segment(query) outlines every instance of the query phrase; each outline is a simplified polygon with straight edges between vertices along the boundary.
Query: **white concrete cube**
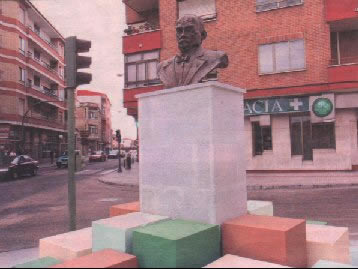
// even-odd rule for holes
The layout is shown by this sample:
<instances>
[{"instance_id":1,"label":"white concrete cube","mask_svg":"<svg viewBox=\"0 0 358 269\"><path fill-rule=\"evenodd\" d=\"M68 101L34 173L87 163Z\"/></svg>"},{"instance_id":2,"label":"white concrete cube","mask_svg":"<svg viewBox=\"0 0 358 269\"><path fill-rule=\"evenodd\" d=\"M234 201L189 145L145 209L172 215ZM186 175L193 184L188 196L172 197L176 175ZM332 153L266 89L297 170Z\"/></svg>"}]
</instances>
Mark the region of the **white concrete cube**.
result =
<instances>
[{"instance_id":1,"label":"white concrete cube","mask_svg":"<svg viewBox=\"0 0 358 269\"><path fill-rule=\"evenodd\" d=\"M58 235L51 237L45 238L40 240L39 247L39 254L40 258L47 257L52 257L64 261L71 260L75 258L84 256L88 255L92 253L92 228L88 228L76 231Z\"/></svg>"},{"instance_id":2,"label":"white concrete cube","mask_svg":"<svg viewBox=\"0 0 358 269\"><path fill-rule=\"evenodd\" d=\"M267 262L250 259L232 255L225 255L225 256L209 265L203 268L291 268L277 264L275 264Z\"/></svg>"},{"instance_id":3,"label":"white concrete cube","mask_svg":"<svg viewBox=\"0 0 358 269\"><path fill-rule=\"evenodd\" d=\"M253 215L269 216L273 216L273 203L269 201L262 201L250 200L247 202L248 208L248 214Z\"/></svg>"},{"instance_id":4,"label":"white concrete cube","mask_svg":"<svg viewBox=\"0 0 358 269\"><path fill-rule=\"evenodd\" d=\"M306 228L307 250L308 266L311 267L321 260L325 260L340 263L347 264L351 264L349 234L348 228L342 227L337 227L322 225L307 224Z\"/></svg>"},{"instance_id":5,"label":"white concrete cube","mask_svg":"<svg viewBox=\"0 0 358 269\"><path fill-rule=\"evenodd\" d=\"M145 213L168 216L172 218L205 222L211 224L221 224L225 221L242 215L247 214L246 167L246 150L244 124L243 94L244 90L216 82L210 82L165 90L139 95L139 135L141 143L140 158L140 195L141 211Z\"/></svg>"},{"instance_id":6,"label":"white concrete cube","mask_svg":"<svg viewBox=\"0 0 358 269\"><path fill-rule=\"evenodd\" d=\"M153 215L137 212L139 213L131 213L129 214L93 222L92 226L93 232L93 252L100 251L106 249L112 249L123 252L128 253L132 253L132 236L133 230L142 227L162 221L169 220L169 218L167 217Z\"/></svg>"}]
</instances>

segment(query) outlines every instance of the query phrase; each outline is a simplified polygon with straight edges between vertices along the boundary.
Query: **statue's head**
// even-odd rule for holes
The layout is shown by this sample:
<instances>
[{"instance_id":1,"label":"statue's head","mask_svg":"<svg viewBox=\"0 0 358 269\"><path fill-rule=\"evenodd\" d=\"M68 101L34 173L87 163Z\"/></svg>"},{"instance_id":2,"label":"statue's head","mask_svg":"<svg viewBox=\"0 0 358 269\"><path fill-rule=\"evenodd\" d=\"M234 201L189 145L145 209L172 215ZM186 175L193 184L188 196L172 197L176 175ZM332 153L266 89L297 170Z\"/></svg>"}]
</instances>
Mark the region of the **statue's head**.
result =
<instances>
[{"instance_id":1,"label":"statue's head","mask_svg":"<svg viewBox=\"0 0 358 269\"><path fill-rule=\"evenodd\" d=\"M201 46L203 40L207 37L207 33L205 29L203 21L200 17L193 15L185 15L177 21L176 28L176 35L178 43L179 48L183 53L187 53Z\"/></svg>"}]
</instances>

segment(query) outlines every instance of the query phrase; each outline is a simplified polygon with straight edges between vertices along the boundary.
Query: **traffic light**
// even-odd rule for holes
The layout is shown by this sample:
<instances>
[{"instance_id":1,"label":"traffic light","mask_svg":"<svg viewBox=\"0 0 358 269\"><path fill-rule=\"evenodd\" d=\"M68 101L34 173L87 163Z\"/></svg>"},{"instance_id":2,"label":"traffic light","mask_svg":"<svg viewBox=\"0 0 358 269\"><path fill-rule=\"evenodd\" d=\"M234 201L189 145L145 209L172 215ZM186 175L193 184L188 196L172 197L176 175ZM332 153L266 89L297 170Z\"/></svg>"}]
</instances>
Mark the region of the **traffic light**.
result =
<instances>
[{"instance_id":1,"label":"traffic light","mask_svg":"<svg viewBox=\"0 0 358 269\"><path fill-rule=\"evenodd\" d=\"M122 142L121 139L122 141L121 134L120 130L117 130L116 133L116 137L118 142L121 143Z\"/></svg>"},{"instance_id":2,"label":"traffic light","mask_svg":"<svg viewBox=\"0 0 358 269\"><path fill-rule=\"evenodd\" d=\"M77 39L76 35L65 39L65 59L66 63L65 70L66 83L67 87L71 88L75 88L80 85L89 84L92 80L92 74L83 72L78 72L78 69L89 68L92 62L92 57L80 56L79 57L78 53L89 52L91 45L91 41Z\"/></svg>"}]
</instances>

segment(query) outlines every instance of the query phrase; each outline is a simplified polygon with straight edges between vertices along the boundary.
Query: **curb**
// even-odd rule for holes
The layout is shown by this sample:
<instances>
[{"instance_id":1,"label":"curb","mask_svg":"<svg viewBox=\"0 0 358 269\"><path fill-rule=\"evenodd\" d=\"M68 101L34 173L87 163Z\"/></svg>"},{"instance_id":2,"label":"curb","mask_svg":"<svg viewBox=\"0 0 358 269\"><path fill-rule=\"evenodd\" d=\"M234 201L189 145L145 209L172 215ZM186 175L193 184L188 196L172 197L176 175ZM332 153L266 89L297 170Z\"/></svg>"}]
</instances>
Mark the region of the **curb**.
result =
<instances>
[{"instance_id":1,"label":"curb","mask_svg":"<svg viewBox=\"0 0 358 269\"><path fill-rule=\"evenodd\" d=\"M299 184L293 185L271 185L267 186L261 185L254 185L248 186L248 190L254 191L257 190L265 190L284 189L319 189L336 188L340 188L357 187L358 183L350 183L346 184L326 184L316 185L318 184L304 185Z\"/></svg>"},{"instance_id":2,"label":"curb","mask_svg":"<svg viewBox=\"0 0 358 269\"><path fill-rule=\"evenodd\" d=\"M249 191L266 190L277 190L298 189L320 189L337 188L341 188L358 187L358 183L348 183L346 184L325 184L317 185L319 184L304 185L300 184L292 185L253 185L247 186L247 190ZM97 180L101 183L112 186L126 187L137 188L140 186L136 184L117 183L112 181L106 181L100 178Z\"/></svg>"},{"instance_id":3,"label":"curb","mask_svg":"<svg viewBox=\"0 0 358 269\"><path fill-rule=\"evenodd\" d=\"M98 181L98 182L111 186L125 187L134 188L139 188L139 185L133 184L120 183L116 183L111 181L106 181L99 178Z\"/></svg>"}]
</instances>

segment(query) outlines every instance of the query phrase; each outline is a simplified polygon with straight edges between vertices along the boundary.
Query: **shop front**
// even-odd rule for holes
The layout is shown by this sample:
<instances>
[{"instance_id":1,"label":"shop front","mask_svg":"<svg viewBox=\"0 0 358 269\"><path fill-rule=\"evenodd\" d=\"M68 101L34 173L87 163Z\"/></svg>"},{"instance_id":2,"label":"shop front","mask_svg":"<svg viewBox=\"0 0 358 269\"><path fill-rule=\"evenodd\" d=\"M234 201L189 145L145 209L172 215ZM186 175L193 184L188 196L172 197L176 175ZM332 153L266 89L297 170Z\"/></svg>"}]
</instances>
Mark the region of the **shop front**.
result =
<instances>
[{"instance_id":1,"label":"shop front","mask_svg":"<svg viewBox=\"0 0 358 269\"><path fill-rule=\"evenodd\" d=\"M66 136L64 132L58 132L60 131L42 129L31 127L22 127L18 125L0 125L0 166L8 166L14 156L21 154L26 154L37 160L42 161L46 159L50 159L52 151L56 155L62 152L63 143L66 143Z\"/></svg>"},{"instance_id":2,"label":"shop front","mask_svg":"<svg viewBox=\"0 0 358 269\"><path fill-rule=\"evenodd\" d=\"M357 132L358 110L358 103L352 100L358 100L358 94L334 94L330 93L317 96L299 96L293 97L289 96L264 99L245 100L245 128L248 147L247 152L248 170L262 171L271 170L289 171L294 170L352 170L358 163Z\"/></svg>"}]
</instances>

